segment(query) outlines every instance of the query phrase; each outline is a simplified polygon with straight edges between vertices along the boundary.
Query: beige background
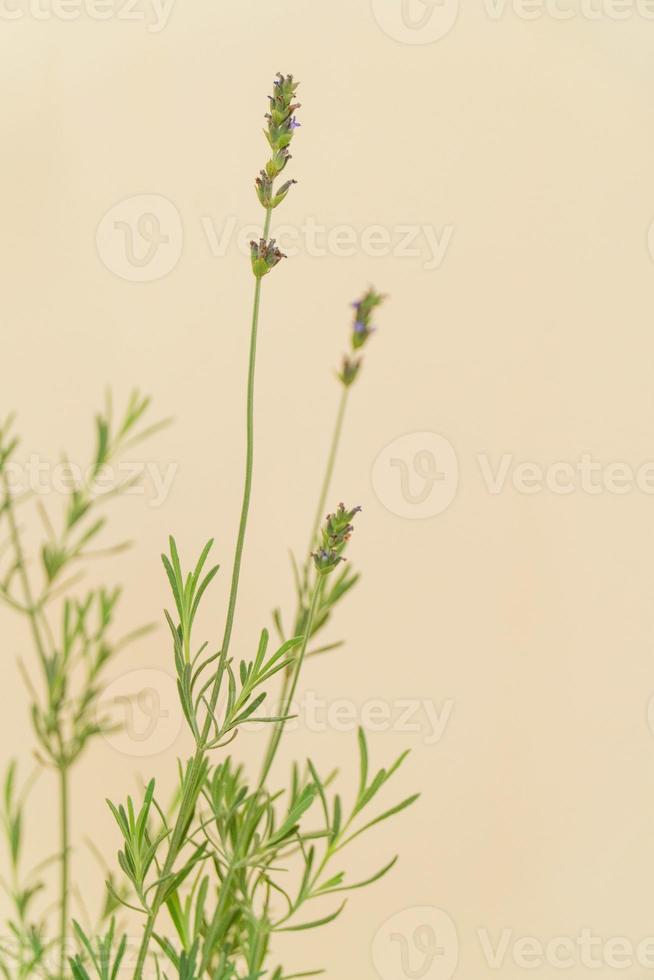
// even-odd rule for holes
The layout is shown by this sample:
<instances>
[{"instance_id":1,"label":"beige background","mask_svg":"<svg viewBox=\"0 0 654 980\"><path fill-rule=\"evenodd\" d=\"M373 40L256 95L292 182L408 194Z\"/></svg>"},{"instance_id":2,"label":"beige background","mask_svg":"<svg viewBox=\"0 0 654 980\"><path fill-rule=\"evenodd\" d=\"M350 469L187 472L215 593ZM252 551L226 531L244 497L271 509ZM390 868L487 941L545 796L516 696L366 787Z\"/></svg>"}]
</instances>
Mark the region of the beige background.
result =
<instances>
[{"instance_id":1,"label":"beige background","mask_svg":"<svg viewBox=\"0 0 654 980\"><path fill-rule=\"evenodd\" d=\"M133 552L116 559L107 576L125 581L124 626L155 619L168 598L158 556L172 530L188 559L213 534L222 568L205 625L216 636L221 627L241 484L243 388L251 291L250 267L234 240L216 256L206 236L235 220L237 231L261 218L250 183L266 156L260 125L273 72L292 71L302 80L302 110L291 173L301 180L275 220L299 228L311 219L333 233L320 248L296 233L297 253L265 283L259 370L256 484L239 616L237 650L248 653L273 604L292 602L287 548L305 546L338 391L330 373L346 340L352 299L371 281L391 295L357 388L332 496L364 505L352 552L365 580L342 612L333 637L348 636L347 650L310 666L304 686L329 701L383 701L395 714L402 699L453 707L445 732L433 745L423 708L418 732L391 725L371 737L375 759L385 762L407 745L414 751L388 800L420 787L421 804L368 839L353 862L363 872L400 850L398 869L370 892L355 894L341 922L285 943L289 967L325 966L333 978L373 980L375 947L383 980L448 980L453 944L425 970L414 944L408 971L396 965L398 941L375 937L384 922L407 909L441 908L456 925L460 955L457 977L557 976L556 961L529 972L508 954L499 970L488 963L479 934L578 939L585 927L605 940L654 936L654 742L648 726L648 703L654 689L654 525L648 488L617 492L520 492L509 477L502 492L490 493L479 463L576 461L586 452L605 466L621 461L635 468L653 458L653 263L646 240L654 212L653 21L634 8L575 8L570 19L469 2L445 37L429 35L454 9L436 6L421 29L402 22L400 2L178 2L156 32L150 5L64 20L56 7L45 20L25 5L0 23L3 277L2 410L17 409L26 450L54 460L62 445L78 460L89 451L91 418L108 382L121 398L138 383L176 423L133 459L177 468L172 491L160 507L139 496L113 507L113 538L134 537ZM189 750L169 717L163 752L133 757L112 740L98 745L75 776L76 882L88 901L100 891L100 874L82 850L82 826L109 856L118 844L103 797L120 798L151 773L169 790L175 755ZM417 431L442 434L458 457L459 487L446 511L419 519L399 490L398 457L411 469L421 441L401 440L372 481L374 460L395 439ZM130 216L148 210L139 195L162 195L180 216L182 235L159 200L171 271L147 283L127 260L119 232L97 250L96 233L105 213L136 195ZM26 632L2 609L3 683L2 744L28 764L31 734L15 657L29 654ZM355 736L331 726L289 737L285 752L343 765L345 788L351 786ZM114 668L113 677L137 668L172 671L169 644L163 626ZM37 791L41 817L31 849L35 859L56 846L48 776ZM407 256L399 246L402 226L427 227L448 245L437 268L422 232ZM634 954L624 971L597 949L601 966L593 971L574 955L573 976L643 976ZM457 489L451 463L444 480L427 487L427 513ZM411 946L416 926L434 921L418 910L392 920ZM353 254L343 255L332 229L346 224L356 236ZM247 733L234 749L254 764L261 741ZM382 226L390 245L364 237L370 226ZM414 470L412 494L425 489Z\"/></svg>"}]
</instances>

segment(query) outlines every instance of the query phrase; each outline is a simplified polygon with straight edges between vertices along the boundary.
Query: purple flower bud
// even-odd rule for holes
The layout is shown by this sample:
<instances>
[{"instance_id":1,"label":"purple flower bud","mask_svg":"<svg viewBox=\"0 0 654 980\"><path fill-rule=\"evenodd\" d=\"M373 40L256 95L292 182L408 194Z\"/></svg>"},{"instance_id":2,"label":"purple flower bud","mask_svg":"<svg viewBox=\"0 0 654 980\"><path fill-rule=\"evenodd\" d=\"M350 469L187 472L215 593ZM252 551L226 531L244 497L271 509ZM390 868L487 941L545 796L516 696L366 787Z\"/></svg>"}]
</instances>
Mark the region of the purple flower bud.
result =
<instances>
[{"instance_id":1,"label":"purple flower bud","mask_svg":"<svg viewBox=\"0 0 654 980\"><path fill-rule=\"evenodd\" d=\"M375 329L372 323L372 315L375 308L383 301L384 297L382 294L378 294L374 289L370 288L361 299L351 303L355 311L355 320L353 325L352 338L352 348L356 351L364 345Z\"/></svg>"}]
</instances>

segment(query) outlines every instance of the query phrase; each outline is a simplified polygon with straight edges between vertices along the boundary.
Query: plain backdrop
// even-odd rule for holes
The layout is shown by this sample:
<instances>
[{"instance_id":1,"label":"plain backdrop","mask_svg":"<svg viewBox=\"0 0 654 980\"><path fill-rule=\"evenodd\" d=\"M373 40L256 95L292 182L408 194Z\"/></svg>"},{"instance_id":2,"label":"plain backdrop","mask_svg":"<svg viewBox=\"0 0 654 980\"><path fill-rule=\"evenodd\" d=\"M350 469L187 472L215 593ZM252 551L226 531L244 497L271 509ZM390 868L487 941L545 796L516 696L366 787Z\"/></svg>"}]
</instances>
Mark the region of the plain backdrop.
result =
<instances>
[{"instance_id":1,"label":"plain backdrop","mask_svg":"<svg viewBox=\"0 0 654 980\"><path fill-rule=\"evenodd\" d=\"M103 873L83 844L88 835L111 865L119 842L104 797L120 800L153 774L165 799L189 743L171 697L172 654L161 610L170 600L158 556L172 531L188 563L211 535L221 569L205 609L202 629L215 643L221 633L242 483L244 390L252 283L245 243L262 218L252 181L267 157L261 119L276 70L301 78L301 108L289 174L300 181L273 218L289 257L264 284L258 377L255 485L234 653L248 655L273 606L293 607L288 548L305 549L339 394L333 374L351 326L351 301L371 283L389 295L354 393L330 499L364 506L350 554L364 577L329 632L347 646L308 665L302 691L320 706L286 741L274 776L285 784L290 758L310 755L322 769L340 766L345 796L355 788L356 719L368 726L373 761L385 765L406 747L413 751L383 803L420 789L420 804L362 839L347 866L363 877L399 851L402 860L385 881L353 896L342 918L324 930L285 937L279 948L290 971L322 967L341 980L546 976L641 977L648 967L635 945L654 934L654 742L647 718L654 687L653 441L654 264L647 240L654 213L654 22L636 6L505 6L474 0L460 6L408 2L177 1L164 12L151 6L33 6L3 5L0 34L2 345L0 349L0 411L17 411L22 457L56 462L62 448L81 463L91 451L94 415L109 384L118 405L136 385L153 396L152 415L175 421L129 459L150 467L145 494L108 505L106 544L132 538L132 550L93 567L92 580L123 581L122 627L153 621L158 628L111 667L112 691L135 696L132 735L98 740L77 770L73 790L76 888L91 911L101 895ZM18 657L36 674L28 631L2 608L2 746L28 774L33 744ZM54 780L45 772L35 790L27 857L36 862L56 848ZM262 736L248 730L232 747L253 772L261 752ZM593 969L580 950L585 928L600 940ZM173 476L163 501L153 492L152 469ZM63 498L53 487L41 500L56 516ZM590 484L579 468L584 457L595 466Z\"/></svg>"}]
</instances>

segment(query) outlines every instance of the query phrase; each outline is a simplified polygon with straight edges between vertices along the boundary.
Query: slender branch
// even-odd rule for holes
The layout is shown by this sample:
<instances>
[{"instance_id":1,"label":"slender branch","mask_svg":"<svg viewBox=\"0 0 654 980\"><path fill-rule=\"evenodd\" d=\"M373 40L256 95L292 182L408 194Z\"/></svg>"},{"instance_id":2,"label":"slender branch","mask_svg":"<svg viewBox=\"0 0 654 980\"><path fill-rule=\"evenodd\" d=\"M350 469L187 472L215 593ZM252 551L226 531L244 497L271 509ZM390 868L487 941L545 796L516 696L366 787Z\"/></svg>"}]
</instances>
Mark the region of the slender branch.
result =
<instances>
[{"instance_id":1,"label":"slender branch","mask_svg":"<svg viewBox=\"0 0 654 980\"><path fill-rule=\"evenodd\" d=\"M203 956L200 973L208 969L210 953L214 946L221 917L230 895L230 891L236 870L236 863L240 855L245 833L251 833L252 829L249 824L249 820L244 821L244 833L237 843L234 853L234 860L231 864L222 883L219 902L205 936ZM306 631L294 669L293 676L286 702L286 713L295 693L299 676L305 656L320 593L320 577L317 578L313 592L307 620ZM273 761L284 727L284 719L275 724L276 737L271 744L257 790L251 797L250 806L254 805L264 784Z\"/></svg>"},{"instance_id":2,"label":"slender branch","mask_svg":"<svg viewBox=\"0 0 654 980\"><path fill-rule=\"evenodd\" d=\"M246 411L246 453L245 476L240 521L235 551L229 599L221 652L210 701L200 741L193 759L161 876L164 880L169 876L182 846L189 819L194 810L201 787L197 777L203 765L206 753L206 743L209 736L220 689L220 680L227 658L232 633L239 587L240 574L252 489L254 454L254 400L256 357L261 295L261 278L257 277L255 286L250 341ZM157 916L162 904L165 886L161 884L156 890L146 922L133 978L141 980ZM270 230L272 210L267 208L263 236L267 240Z\"/></svg>"},{"instance_id":3,"label":"slender branch","mask_svg":"<svg viewBox=\"0 0 654 980\"><path fill-rule=\"evenodd\" d=\"M67 953L66 942L68 932L69 898L69 879L70 831L69 808L69 775L68 766L64 763L59 766L60 788L60 824L61 846L61 879L60 930L60 976L63 980L66 974Z\"/></svg>"},{"instance_id":4,"label":"slender branch","mask_svg":"<svg viewBox=\"0 0 654 980\"><path fill-rule=\"evenodd\" d=\"M255 181L257 195L266 212L262 240L252 243L251 260L255 284L250 341L246 414L246 450L245 475L241 512L235 550L229 598L222 644L202 729L198 737L195 756L186 773L179 810L158 886L147 919L133 980L141 980L156 919L167 889L167 881L182 846L200 794L207 764L207 754L213 743L210 736L222 681L228 664L228 657L236 610L241 569L251 498L254 458L254 397L257 341L261 296L261 280L284 256L269 238L272 210L285 199L294 180L289 180L274 190L274 179L283 171L290 155L288 148L297 124L293 112L300 106L293 102L298 83L294 82L291 75L283 76L279 72L275 79L273 95L269 96L270 110L266 116L268 123L266 136L272 155ZM204 942L203 958L211 947L207 935Z\"/></svg>"},{"instance_id":5,"label":"slender branch","mask_svg":"<svg viewBox=\"0 0 654 980\"><path fill-rule=\"evenodd\" d=\"M259 791L263 787L275 757L283 731L286 717L290 709L297 687L299 677L305 657L310 637L321 590L322 576L318 575L315 582L308 614L305 632L299 654L296 659L290 681L280 713L280 720L276 722L273 733L264 762L259 782Z\"/></svg>"},{"instance_id":6,"label":"slender branch","mask_svg":"<svg viewBox=\"0 0 654 980\"><path fill-rule=\"evenodd\" d=\"M321 520L323 520L326 502L333 477L335 464L342 436L344 422L348 401L350 385L343 385L339 402L326 466L309 542L308 552L305 559L302 576L302 587L305 591L308 586L308 580L311 567L311 551L315 547ZM279 715L284 716L283 705L286 700L293 672L289 669L284 672L280 697ZM272 745L277 736L274 729L270 736L264 760L264 770L268 762L269 755L273 757L277 749ZM296 628L302 612L302 597L298 602L298 608L296 616Z\"/></svg>"},{"instance_id":7,"label":"slender branch","mask_svg":"<svg viewBox=\"0 0 654 980\"><path fill-rule=\"evenodd\" d=\"M253 475L254 449L254 399L256 359L262 278L256 277L250 343L246 408L246 459L244 487L240 520L234 559L228 608L219 663L213 687L210 705L211 710L206 719L203 740L206 740L211 722L211 716L216 706L219 692L219 681L226 662L232 633L237 599L245 537L250 505ZM268 240L273 209L267 207L263 238Z\"/></svg>"},{"instance_id":8,"label":"slender branch","mask_svg":"<svg viewBox=\"0 0 654 980\"><path fill-rule=\"evenodd\" d=\"M320 525L325 516L324 512L327 498L333 475L335 463L340 443L350 388L348 385L343 385L327 463L309 543L309 553L315 546ZM307 564L310 558L307 557Z\"/></svg>"},{"instance_id":9,"label":"slender branch","mask_svg":"<svg viewBox=\"0 0 654 980\"><path fill-rule=\"evenodd\" d=\"M59 975L62 980L66 974L66 943L68 932L70 861L69 766L62 756L59 765L59 797L61 853L60 858L60 897L59 956ZM47 660L46 643L42 636L39 615L48 624L40 604L35 603L27 569L21 540L6 473L2 472L2 483L12 544L16 559L17 570L21 583L25 601L24 609L29 621L36 649L42 665L45 670Z\"/></svg>"}]
</instances>

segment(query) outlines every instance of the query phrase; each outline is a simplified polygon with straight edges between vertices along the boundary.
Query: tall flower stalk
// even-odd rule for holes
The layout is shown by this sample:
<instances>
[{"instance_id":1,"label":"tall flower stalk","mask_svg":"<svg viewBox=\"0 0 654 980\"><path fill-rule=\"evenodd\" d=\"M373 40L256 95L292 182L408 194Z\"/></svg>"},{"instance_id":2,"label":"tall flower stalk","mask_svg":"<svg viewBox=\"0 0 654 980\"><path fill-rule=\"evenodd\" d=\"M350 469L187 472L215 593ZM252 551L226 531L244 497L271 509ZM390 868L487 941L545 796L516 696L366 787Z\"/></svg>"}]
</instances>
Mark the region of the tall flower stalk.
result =
<instances>
[{"instance_id":1,"label":"tall flower stalk","mask_svg":"<svg viewBox=\"0 0 654 980\"><path fill-rule=\"evenodd\" d=\"M286 197L295 180L288 180L276 189L275 181L291 159L289 149L297 124L295 113L300 106L294 100L298 84L291 75L283 76L280 72L275 79L268 112L266 135L272 155L255 181L256 193L265 212L263 234L259 241L251 241L251 264L255 280L249 351L246 408L246 454L244 487L225 626L215 675L211 687L211 696L194 757L184 786L178 815L162 874L162 883L157 889L147 918L134 975L135 980L141 979L158 913L166 895L166 877L170 875L184 841L184 834L202 788L201 776L205 773L207 751L211 745L210 737L222 681L227 663L235 616L242 561L251 499L254 457L254 406L257 346L261 300L262 280L284 257L270 236L272 212Z\"/></svg>"},{"instance_id":2,"label":"tall flower stalk","mask_svg":"<svg viewBox=\"0 0 654 980\"><path fill-rule=\"evenodd\" d=\"M357 792L349 803L332 789L333 775L322 775L311 760L292 767L289 789L283 792L268 783L307 659L336 645L313 646L315 639L358 578L345 562L358 508L341 504L323 519L344 422L349 390L360 372L360 349L372 333L372 314L383 298L371 289L356 304L349 351L338 376L343 389L308 551L295 573L297 605L292 635L286 636L279 609L273 615L279 642L272 643L268 629L262 629L257 649L237 661L232 653L236 612L253 482L256 355L263 280L284 258L270 234L272 212L286 197L295 181L278 182L290 159L289 147L297 127L294 77L276 76L265 129L271 155L255 182L257 195L265 213L262 238L251 243L251 264L255 279L247 379L245 479L224 629L218 649L196 639L197 612L219 568L208 561L214 542L208 541L196 562L185 572L175 539L162 559L175 606L165 614L171 633L180 702L195 743L194 755L180 767L178 801L170 817L156 797L154 780L149 781L139 802L129 796L124 804L109 803L122 839L117 858L132 895L122 903L144 915L144 928L132 977L141 980L146 964L152 963L158 978L177 976L182 980L247 980L313 975L287 971L272 962L275 936L282 932L325 926L339 916L345 903L314 919L307 911L314 901L372 884L392 869L395 857L361 882L330 866L360 835L414 803L415 794L372 816L368 809L406 757L404 753L389 767L370 773L367 739L361 730L358 739L359 779ZM124 959L126 943L113 924L93 940L75 923L81 951L70 963L75 980L116 977ZM270 736L261 774L251 785L243 766L223 752L244 724L269 726ZM278 710L271 715L262 712L276 674L283 678ZM290 872L296 862L300 865L297 878ZM111 894L120 901L112 883Z\"/></svg>"}]
</instances>

